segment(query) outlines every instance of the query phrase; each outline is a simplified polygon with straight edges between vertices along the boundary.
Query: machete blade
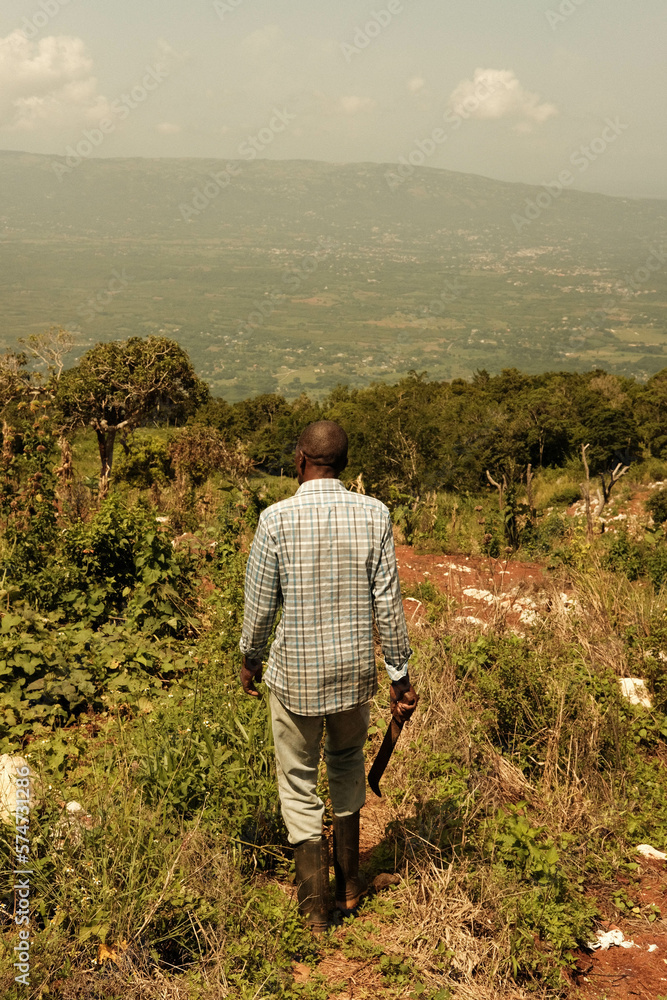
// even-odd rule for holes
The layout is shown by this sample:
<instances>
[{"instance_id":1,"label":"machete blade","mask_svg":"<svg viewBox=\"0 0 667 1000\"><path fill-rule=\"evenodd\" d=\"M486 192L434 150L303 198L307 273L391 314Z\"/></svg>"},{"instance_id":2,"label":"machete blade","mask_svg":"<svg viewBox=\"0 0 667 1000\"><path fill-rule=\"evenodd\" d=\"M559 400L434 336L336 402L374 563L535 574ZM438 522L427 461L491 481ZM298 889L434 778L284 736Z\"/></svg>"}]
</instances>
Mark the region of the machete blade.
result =
<instances>
[{"instance_id":1,"label":"machete blade","mask_svg":"<svg viewBox=\"0 0 667 1000\"><path fill-rule=\"evenodd\" d=\"M381 797L379 782L385 770L401 732L403 727L403 723L397 722L393 717L385 734L382 744L368 774L368 782L371 789L378 797Z\"/></svg>"}]
</instances>

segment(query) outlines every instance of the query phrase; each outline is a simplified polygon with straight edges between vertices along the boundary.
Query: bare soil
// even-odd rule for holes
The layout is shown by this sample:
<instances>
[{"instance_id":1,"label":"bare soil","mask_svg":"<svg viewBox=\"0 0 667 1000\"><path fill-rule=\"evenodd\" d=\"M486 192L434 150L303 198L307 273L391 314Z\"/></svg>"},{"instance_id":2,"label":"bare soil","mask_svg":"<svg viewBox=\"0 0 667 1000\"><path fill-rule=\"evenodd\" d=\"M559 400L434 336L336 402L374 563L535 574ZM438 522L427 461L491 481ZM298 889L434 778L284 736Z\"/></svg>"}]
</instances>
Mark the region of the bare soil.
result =
<instances>
[{"instance_id":1,"label":"bare soil","mask_svg":"<svg viewBox=\"0 0 667 1000\"><path fill-rule=\"evenodd\" d=\"M500 616L508 627L521 632L521 627L534 621L540 605L544 605L546 597L544 587L547 578L544 567L532 562L484 557L453 556L416 553L411 546L397 545L396 552L400 578L404 586L411 587L428 582L453 603L455 621L485 630L498 622ZM423 606L417 598L410 597L403 599L408 623L415 624L424 614Z\"/></svg>"}]
</instances>

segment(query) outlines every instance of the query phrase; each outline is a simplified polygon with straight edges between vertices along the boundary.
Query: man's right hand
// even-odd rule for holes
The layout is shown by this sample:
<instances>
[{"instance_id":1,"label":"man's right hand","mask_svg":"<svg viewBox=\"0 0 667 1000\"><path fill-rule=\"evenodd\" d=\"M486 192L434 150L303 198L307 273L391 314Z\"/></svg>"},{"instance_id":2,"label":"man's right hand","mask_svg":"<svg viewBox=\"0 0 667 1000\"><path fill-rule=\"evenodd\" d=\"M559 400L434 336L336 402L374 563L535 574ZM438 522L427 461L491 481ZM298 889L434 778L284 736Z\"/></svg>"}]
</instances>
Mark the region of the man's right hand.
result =
<instances>
[{"instance_id":1,"label":"man's right hand","mask_svg":"<svg viewBox=\"0 0 667 1000\"><path fill-rule=\"evenodd\" d=\"M244 655L239 678L243 689L246 694L255 697L260 697L260 692L255 689L255 682L261 681L263 664L261 660L253 660Z\"/></svg>"},{"instance_id":2,"label":"man's right hand","mask_svg":"<svg viewBox=\"0 0 667 1000\"><path fill-rule=\"evenodd\" d=\"M390 684L390 700L392 717L401 725L410 719L416 708L420 698L407 677Z\"/></svg>"}]
</instances>

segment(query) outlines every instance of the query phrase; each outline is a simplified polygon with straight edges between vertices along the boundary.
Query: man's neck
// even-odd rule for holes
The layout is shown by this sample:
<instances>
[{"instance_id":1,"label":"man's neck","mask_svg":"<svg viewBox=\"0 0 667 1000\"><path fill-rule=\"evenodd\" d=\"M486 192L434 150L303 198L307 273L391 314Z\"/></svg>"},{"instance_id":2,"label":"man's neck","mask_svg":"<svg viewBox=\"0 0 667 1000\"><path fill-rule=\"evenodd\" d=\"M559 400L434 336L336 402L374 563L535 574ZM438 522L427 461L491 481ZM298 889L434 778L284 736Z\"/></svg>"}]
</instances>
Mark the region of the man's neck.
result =
<instances>
[{"instance_id":1,"label":"man's neck","mask_svg":"<svg viewBox=\"0 0 667 1000\"><path fill-rule=\"evenodd\" d=\"M299 482L300 486L309 481L328 479L326 480L336 480L339 478L333 470L325 468L312 467L306 469L300 478Z\"/></svg>"}]
</instances>

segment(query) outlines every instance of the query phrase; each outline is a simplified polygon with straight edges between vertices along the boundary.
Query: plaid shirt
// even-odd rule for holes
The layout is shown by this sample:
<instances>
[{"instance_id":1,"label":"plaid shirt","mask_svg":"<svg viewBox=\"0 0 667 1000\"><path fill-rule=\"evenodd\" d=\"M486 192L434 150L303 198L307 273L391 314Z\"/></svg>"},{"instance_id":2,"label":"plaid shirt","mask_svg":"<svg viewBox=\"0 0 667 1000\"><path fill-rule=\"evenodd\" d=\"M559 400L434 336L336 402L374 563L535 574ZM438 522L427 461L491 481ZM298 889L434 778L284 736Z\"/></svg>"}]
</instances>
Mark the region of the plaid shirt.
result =
<instances>
[{"instance_id":1,"label":"plaid shirt","mask_svg":"<svg viewBox=\"0 0 667 1000\"><path fill-rule=\"evenodd\" d=\"M389 509L377 499L349 492L338 479L314 479L302 484L293 497L276 503L261 513L247 566L245 581L245 613L240 646L242 653L259 660L264 653L280 603L283 612L270 651L265 678L268 687L291 712L304 716L323 715L353 708L371 699L378 688L373 636L373 616L377 624L390 680L405 676L411 653L401 598Z\"/></svg>"}]
</instances>

